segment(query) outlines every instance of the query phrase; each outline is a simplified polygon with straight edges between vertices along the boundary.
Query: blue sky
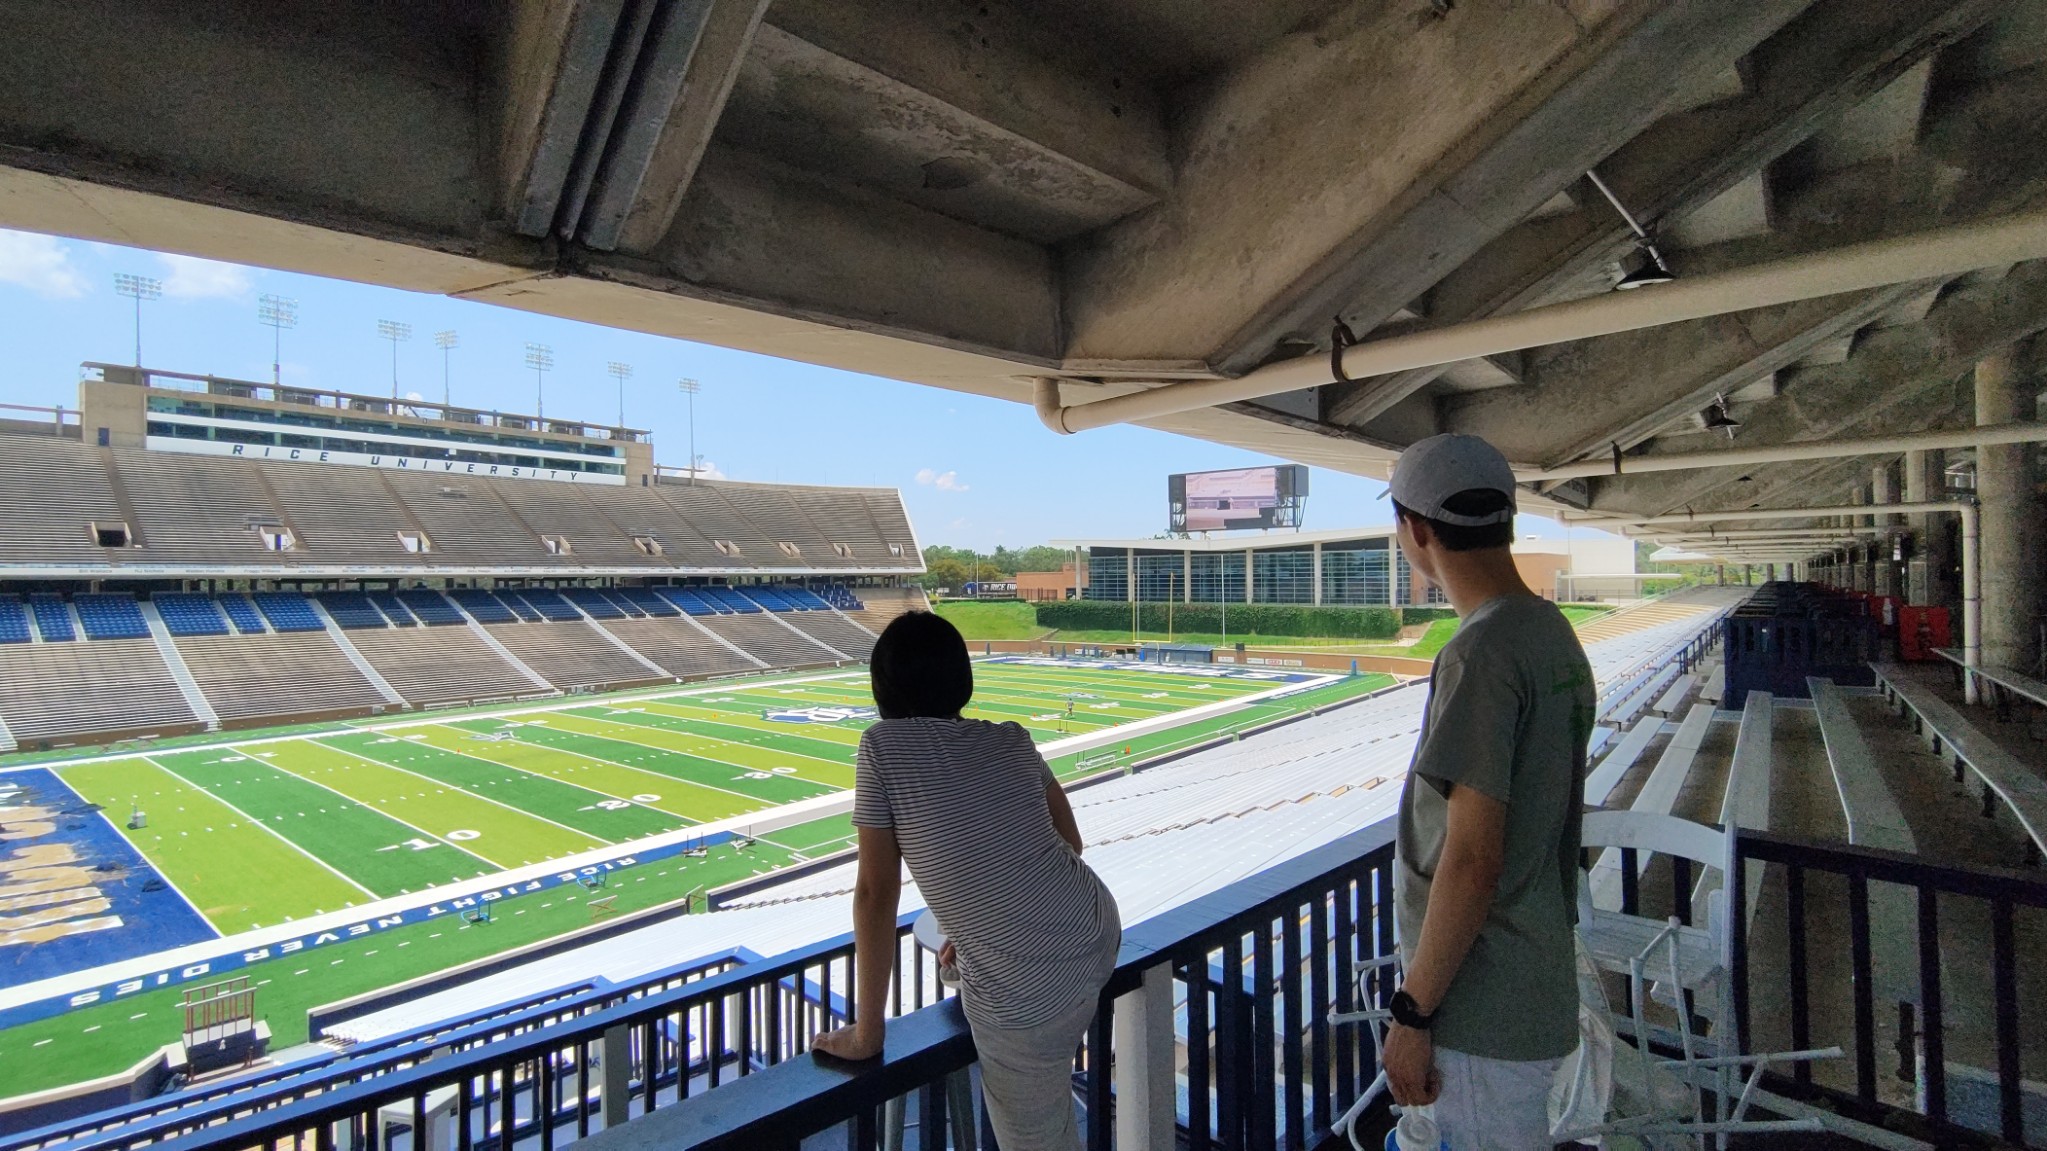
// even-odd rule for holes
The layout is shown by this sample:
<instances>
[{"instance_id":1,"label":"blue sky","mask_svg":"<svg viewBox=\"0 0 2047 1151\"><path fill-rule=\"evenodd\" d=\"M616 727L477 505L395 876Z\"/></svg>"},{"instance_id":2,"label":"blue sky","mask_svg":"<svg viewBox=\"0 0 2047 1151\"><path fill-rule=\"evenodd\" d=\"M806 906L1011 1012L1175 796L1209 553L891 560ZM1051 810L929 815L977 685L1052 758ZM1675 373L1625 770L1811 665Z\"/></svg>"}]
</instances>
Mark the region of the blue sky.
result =
<instances>
[{"instance_id":1,"label":"blue sky","mask_svg":"<svg viewBox=\"0 0 2047 1151\"><path fill-rule=\"evenodd\" d=\"M439 330L459 333L449 372L454 403L522 412L533 410L536 380L523 363L527 341L551 345L555 364L545 383L547 412L605 423L617 418L618 396L607 362L630 363L625 420L653 432L657 461L683 466L689 453L689 417L677 380L697 378L696 448L720 473L740 480L885 485L902 489L922 542L992 550L998 543L1019 548L1054 538L1147 536L1164 529L1167 474L1275 462L1254 453L1144 429L1116 426L1065 438L1044 430L1025 406L748 353L434 296L96 243L0 230L0 404L72 405L80 362L130 363L134 355L134 303L113 291L113 276L125 272L162 279L164 298L142 304L142 356L147 367L261 380L270 378L273 332L256 321L257 296L268 292L298 300L299 326L282 334L284 382L376 394L391 390L392 346L376 333L380 318L410 323L413 338L397 347L400 391L440 399L443 357L431 338ZM1320 529L1385 524L1390 514L1378 482L1315 468L1305 526ZM1522 517L1523 532L1555 536L1562 528L1545 518Z\"/></svg>"}]
</instances>

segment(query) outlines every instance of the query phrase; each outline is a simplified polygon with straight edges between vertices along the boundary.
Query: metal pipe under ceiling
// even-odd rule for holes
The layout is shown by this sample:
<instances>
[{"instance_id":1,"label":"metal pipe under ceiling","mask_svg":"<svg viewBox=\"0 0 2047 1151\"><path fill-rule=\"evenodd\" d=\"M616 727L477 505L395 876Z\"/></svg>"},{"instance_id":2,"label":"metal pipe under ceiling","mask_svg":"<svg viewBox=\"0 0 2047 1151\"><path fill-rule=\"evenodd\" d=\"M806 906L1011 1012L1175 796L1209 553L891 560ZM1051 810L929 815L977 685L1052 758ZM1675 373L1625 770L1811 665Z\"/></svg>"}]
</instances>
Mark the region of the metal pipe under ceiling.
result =
<instances>
[{"instance_id":1,"label":"metal pipe under ceiling","mask_svg":"<svg viewBox=\"0 0 2047 1151\"><path fill-rule=\"evenodd\" d=\"M1680 280L1632 292L1609 294L1348 346L1333 357L1346 377L1359 379L1813 298L1965 273L2047 256L2047 211L1848 246ZM1269 364L1238 378L1173 382L1144 391L1071 406L1063 405L1058 378L1040 377L1035 382L1034 405L1041 420L1056 433L1069 434L1118 423L1145 420L1327 384L1334 379L1331 355L1313 355Z\"/></svg>"}]
</instances>

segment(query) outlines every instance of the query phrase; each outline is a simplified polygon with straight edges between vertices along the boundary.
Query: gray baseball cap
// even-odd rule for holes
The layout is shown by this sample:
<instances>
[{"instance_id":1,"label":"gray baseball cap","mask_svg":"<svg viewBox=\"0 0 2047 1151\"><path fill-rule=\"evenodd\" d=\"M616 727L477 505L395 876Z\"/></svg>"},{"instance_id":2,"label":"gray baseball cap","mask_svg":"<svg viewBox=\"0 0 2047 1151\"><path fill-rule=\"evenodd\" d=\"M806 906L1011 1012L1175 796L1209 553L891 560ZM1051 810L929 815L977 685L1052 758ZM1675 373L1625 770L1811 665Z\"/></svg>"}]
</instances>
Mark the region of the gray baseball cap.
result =
<instances>
[{"instance_id":1,"label":"gray baseball cap","mask_svg":"<svg viewBox=\"0 0 2047 1151\"><path fill-rule=\"evenodd\" d=\"M1475 527L1511 522L1515 514L1515 482L1512 469L1501 453L1481 437L1461 434L1440 434L1417 442L1401 453L1390 478L1388 493L1401 506L1422 517L1455 525ZM1464 515L1446 510L1443 504L1455 494L1472 490L1491 490L1507 496L1508 508L1481 516Z\"/></svg>"}]
</instances>

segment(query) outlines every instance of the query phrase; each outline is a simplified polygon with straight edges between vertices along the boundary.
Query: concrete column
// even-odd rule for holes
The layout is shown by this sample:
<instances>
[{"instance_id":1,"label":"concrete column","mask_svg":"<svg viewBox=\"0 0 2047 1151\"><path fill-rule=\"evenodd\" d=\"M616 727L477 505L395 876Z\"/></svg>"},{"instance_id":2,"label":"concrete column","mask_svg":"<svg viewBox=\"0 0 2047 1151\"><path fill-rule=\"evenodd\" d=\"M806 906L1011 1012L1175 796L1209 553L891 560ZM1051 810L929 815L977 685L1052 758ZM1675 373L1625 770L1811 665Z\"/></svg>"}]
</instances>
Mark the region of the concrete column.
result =
<instances>
[{"instance_id":1,"label":"concrete column","mask_svg":"<svg viewBox=\"0 0 2047 1151\"><path fill-rule=\"evenodd\" d=\"M1249 604L1255 602L1254 563L1254 549L1246 549L1244 553L1244 603Z\"/></svg>"},{"instance_id":2,"label":"concrete column","mask_svg":"<svg viewBox=\"0 0 2047 1151\"><path fill-rule=\"evenodd\" d=\"M1311 576L1312 584L1311 603L1318 606L1323 603L1323 545L1317 541L1311 548L1312 557Z\"/></svg>"},{"instance_id":3,"label":"concrete column","mask_svg":"<svg viewBox=\"0 0 2047 1151\"><path fill-rule=\"evenodd\" d=\"M1138 597L1138 573L1134 549L1126 550L1126 565L1127 601L1135 603Z\"/></svg>"},{"instance_id":4,"label":"concrete column","mask_svg":"<svg viewBox=\"0 0 2047 1151\"><path fill-rule=\"evenodd\" d=\"M2047 547L2043 547L2043 532L2047 532L2033 479L2031 445L1983 445L1977 448L1977 494L1981 508L1982 660L1986 666L2014 668L2029 673L2036 671L2040 655L2039 629L2047 590ZM2015 356L2009 349L1979 363L1975 372L1977 424L1995 424L2036 418L2038 383L2025 378L2015 369Z\"/></svg>"},{"instance_id":5,"label":"concrete column","mask_svg":"<svg viewBox=\"0 0 2047 1151\"><path fill-rule=\"evenodd\" d=\"M1913 605L1957 607L1955 572L1959 558L1953 553L1953 513L1923 513L1908 517L1912 531L1912 558L1908 569L1907 596ZM1908 452L1903 463L1905 502L1929 502L1945 498L1946 455L1941 449Z\"/></svg>"},{"instance_id":6,"label":"concrete column","mask_svg":"<svg viewBox=\"0 0 2047 1151\"><path fill-rule=\"evenodd\" d=\"M1890 537L1879 537L1871 546L1872 593L1883 596L1898 595L1895 578L1894 545ZM1892 466L1889 462L1873 467L1871 483L1871 503L1876 506L1895 504L1897 500L1897 487ZM1891 525L1900 521L1901 517L1890 513L1880 513L1872 519L1879 527Z\"/></svg>"},{"instance_id":7,"label":"concrete column","mask_svg":"<svg viewBox=\"0 0 2047 1151\"><path fill-rule=\"evenodd\" d=\"M1183 603L1192 603L1191 588L1191 549L1183 552L1183 567L1181 584Z\"/></svg>"},{"instance_id":8,"label":"concrete column","mask_svg":"<svg viewBox=\"0 0 2047 1151\"><path fill-rule=\"evenodd\" d=\"M1114 1064L1116 1147L1143 1151L1173 1151L1176 1131L1174 1003L1171 966L1163 963L1146 970L1141 986L1117 999L1114 1006L1115 1059Z\"/></svg>"}]
</instances>

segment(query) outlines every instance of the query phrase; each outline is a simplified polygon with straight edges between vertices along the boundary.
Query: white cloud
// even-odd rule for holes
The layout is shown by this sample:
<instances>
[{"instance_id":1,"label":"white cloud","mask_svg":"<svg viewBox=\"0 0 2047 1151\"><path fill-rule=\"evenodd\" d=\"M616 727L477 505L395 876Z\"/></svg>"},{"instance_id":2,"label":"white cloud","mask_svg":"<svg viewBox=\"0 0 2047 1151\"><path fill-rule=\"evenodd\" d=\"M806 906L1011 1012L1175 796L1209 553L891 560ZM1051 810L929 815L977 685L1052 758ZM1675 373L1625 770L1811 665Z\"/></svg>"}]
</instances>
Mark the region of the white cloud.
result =
<instances>
[{"instance_id":1,"label":"white cloud","mask_svg":"<svg viewBox=\"0 0 2047 1151\"><path fill-rule=\"evenodd\" d=\"M920 469L916 474L915 480L919 485L932 486L942 491L963 492L970 490L969 486L959 480L956 471L948 470L941 473L929 467Z\"/></svg>"},{"instance_id":2,"label":"white cloud","mask_svg":"<svg viewBox=\"0 0 2047 1151\"><path fill-rule=\"evenodd\" d=\"M78 298L89 289L85 276L71 263L68 245L54 237L34 233L0 230L0 281L20 285L39 295L50 298Z\"/></svg>"},{"instance_id":3,"label":"white cloud","mask_svg":"<svg viewBox=\"0 0 2047 1151\"><path fill-rule=\"evenodd\" d=\"M697 474L700 478L717 480L730 479L728 475L722 471L716 463L707 459L700 459ZM670 468L671 474L678 473L686 476L690 470L685 467Z\"/></svg>"},{"instance_id":4,"label":"white cloud","mask_svg":"<svg viewBox=\"0 0 2047 1151\"><path fill-rule=\"evenodd\" d=\"M160 253L157 258L169 269L163 283L164 295L176 299L235 298L246 295L252 288L252 280L247 269L237 265L177 254Z\"/></svg>"}]
</instances>

